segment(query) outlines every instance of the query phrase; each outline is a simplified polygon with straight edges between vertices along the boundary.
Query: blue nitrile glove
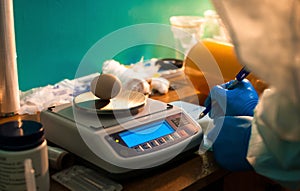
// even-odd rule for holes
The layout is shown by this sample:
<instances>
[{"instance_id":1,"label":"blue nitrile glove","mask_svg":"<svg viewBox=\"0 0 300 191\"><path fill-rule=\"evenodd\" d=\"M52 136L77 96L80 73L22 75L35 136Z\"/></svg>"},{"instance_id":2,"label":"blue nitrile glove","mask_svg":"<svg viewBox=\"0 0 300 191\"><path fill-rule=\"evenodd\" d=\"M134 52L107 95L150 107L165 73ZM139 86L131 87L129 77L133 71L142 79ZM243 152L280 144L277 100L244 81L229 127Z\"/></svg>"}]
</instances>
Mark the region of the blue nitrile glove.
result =
<instances>
[{"instance_id":1,"label":"blue nitrile glove","mask_svg":"<svg viewBox=\"0 0 300 191\"><path fill-rule=\"evenodd\" d=\"M250 82L246 79L240 82L232 89L227 89L228 87L234 80L221 85L217 85L211 89L209 96L205 101L205 107L212 103L212 107L209 113L210 118L214 118L225 115L228 116L253 116L253 111L256 106L258 102L258 95L256 91Z\"/></svg>"},{"instance_id":2,"label":"blue nitrile glove","mask_svg":"<svg viewBox=\"0 0 300 191\"><path fill-rule=\"evenodd\" d=\"M213 146L214 155L217 163L224 168L232 171L253 170L252 166L247 161L246 157L248 149L248 145L251 132L251 125L252 117L246 116L242 116L236 117L228 116L224 117L225 116L214 119L214 123L215 127L207 134L207 138L214 141Z\"/></svg>"},{"instance_id":3,"label":"blue nitrile glove","mask_svg":"<svg viewBox=\"0 0 300 191\"><path fill-rule=\"evenodd\" d=\"M251 122L254 108L255 108L258 102L258 96L254 88L248 80L245 79L240 82L232 89L227 89L233 81L214 87L211 91L209 97L205 100L205 105L212 103L212 107L210 111L209 116L213 118L214 126L207 135L207 139L213 142L213 149L216 161L224 168L234 171L245 170L251 170L252 166L248 162L246 158L251 130Z\"/></svg>"}]
</instances>

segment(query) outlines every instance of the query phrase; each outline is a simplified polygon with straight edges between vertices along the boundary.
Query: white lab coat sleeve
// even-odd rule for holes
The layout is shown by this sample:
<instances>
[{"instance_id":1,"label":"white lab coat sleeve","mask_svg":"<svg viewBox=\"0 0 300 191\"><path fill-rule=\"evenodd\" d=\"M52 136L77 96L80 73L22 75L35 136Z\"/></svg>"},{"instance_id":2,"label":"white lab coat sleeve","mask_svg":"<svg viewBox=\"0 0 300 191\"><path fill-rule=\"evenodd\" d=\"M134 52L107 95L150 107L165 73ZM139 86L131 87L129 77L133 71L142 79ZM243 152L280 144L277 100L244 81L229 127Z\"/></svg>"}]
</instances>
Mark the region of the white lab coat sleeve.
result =
<instances>
[{"instance_id":1,"label":"white lab coat sleeve","mask_svg":"<svg viewBox=\"0 0 300 191\"><path fill-rule=\"evenodd\" d=\"M289 98L288 100L274 89L270 90L266 90L263 95L258 105L257 105L252 123L252 130L250 138L247 156L248 161L252 165L256 172L272 179L291 189L300 189L300 118L299 120L300 108L299 103L292 102Z\"/></svg>"}]
</instances>

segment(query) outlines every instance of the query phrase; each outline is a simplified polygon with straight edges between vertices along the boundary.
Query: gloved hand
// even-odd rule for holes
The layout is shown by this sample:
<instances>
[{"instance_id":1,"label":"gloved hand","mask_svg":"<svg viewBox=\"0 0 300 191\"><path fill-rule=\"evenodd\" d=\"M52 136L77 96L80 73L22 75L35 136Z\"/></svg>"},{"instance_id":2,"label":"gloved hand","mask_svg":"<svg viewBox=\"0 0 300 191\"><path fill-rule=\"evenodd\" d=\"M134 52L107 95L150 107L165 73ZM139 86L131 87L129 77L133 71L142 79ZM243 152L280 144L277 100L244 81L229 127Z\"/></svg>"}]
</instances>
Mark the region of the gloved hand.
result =
<instances>
[{"instance_id":1,"label":"gloved hand","mask_svg":"<svg viewBox=\"0 0 300 191\"><path fill-rule=\"evenodd\" d=\"M258 95L256 91L250 82L246 78L240 82L232 89L226 89L235 81L233 80L224 84L213 87L208 98L206 99L204 103L206 107L211 104L211 109L209 115L212 119L221 116L253 116L253 111L256 106L258 102Z\"/></svg>"},{"instance_id":2,"label":"gloved hand","mask_svg":"<svg viewBox=\"0 0 300 191\"><path fill-rule=\"evenodd\" d=\"M240 82L232 89L226 89L234 82L232 81L216 86L211 91L209 96L205 102L206 106L212 103L212 107L210 111L209 115L212 119L213 117L214 127L208 132L207 137L213 144L213 149L216 161L223 167L232 171L243 170L248 170L253 169L246 159L246 158L251 130L251 122L253 114L253 111L258 102L258 96L254 88L248 80L245 79Z\"/></svg>"},{"instance_id":3,"label":"gloved hand","mask_svg":"<svg viewBox=\"0 0 300 191\"><path fill-rule=\"evenodd\" d=\"M249 163L246 158L248 147L249 140L251 132L251 125L252 117L246 116L241 116L235 117L229 116L225 116L214 119L214 128L207 134L207 138L213 142L213 146L214 156L218 164L224 168L232 171L251 170L253 169Z\"/></svg>"}]
</instances>

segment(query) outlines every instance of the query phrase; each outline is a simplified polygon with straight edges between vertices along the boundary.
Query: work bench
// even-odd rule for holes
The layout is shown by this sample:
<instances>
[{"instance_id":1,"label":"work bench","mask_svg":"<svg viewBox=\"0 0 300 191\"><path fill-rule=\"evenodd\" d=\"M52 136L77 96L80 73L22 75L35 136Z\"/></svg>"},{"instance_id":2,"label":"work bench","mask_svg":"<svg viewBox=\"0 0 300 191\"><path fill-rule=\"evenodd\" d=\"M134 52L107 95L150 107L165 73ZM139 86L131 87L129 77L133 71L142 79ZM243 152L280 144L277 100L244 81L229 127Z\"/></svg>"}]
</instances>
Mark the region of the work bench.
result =
<instances>
[{"instance_id":1,"label":"work bench","mask_svg":"<svg viewBox=\"0 0 300 191\"><path fill-rule=\"evenodd\" d=\"M214 160L214 155L212 151L208 151L201 155L196 154L196 152L191 154L185 158L151 172L131 178L118 181L123 187L123 190L128 191L150 191L157 190L161 191L184 190L220 191L240 191L238 190L252 191L283 190L281 187L269 180L253 172L231 172L220 167ZM204 73L200 72L196 64L190 61L185 63L185 68L183 72L169 79L170 80L171 88L169 92L164 95L156 94L149 96L153 99L159 100L167 103L178 100L196 104L203 105L209 91L205 78ZM4 118L0 118L0 124L12 120L31 120L40 121L40 117L38 113L35 115L16 115L12 117ZM51 191L67 191L68 189L51 179ZM234 68L232 74L239 70L239 68ZM50 168L50 174L57 172ZM232 77L227 75L223 77L226 81L225 77L230 78Z\"/></svg>"},{"instance_id":2,"label":"work bench","mask_svg":"<svg viewBox=\"0 0 300 191\"><path fill-rule=\"evenodd\" d=\"M232 183L232 180L239 178L242 181L246 181L242 177L247 177L247 182L257 182L261 183L266 181L252 172L248 173L241 173L237 175L231 175L234 174L218 166L214 159L213 152L208 151L204 154L200 155L193 153L186 158L184 158L178 161L146 174L118 181L123 186L123 190L134 191L147 190L151 191L156 190L164 191L181 190L203 190L207 191L214 190L222 190L227 187L237 186L243 184L240 182ZM170 102L178 100L201 104L207 95L204 95L200 92L194 89L192 83L181 74L175 77L170 80L172 88L168 93L164 95L154 94L151 98L166 102ZM39 114L34 115L18 115L6 118L0 118L0 123L2 123L13 120L20 120L18 119L40 121ZM68 189L51 179L51 191L67 191ZM50 168L50 174L57 172ZM251 188L255 188L254 184Z\"/></svg>"}]
</instances>

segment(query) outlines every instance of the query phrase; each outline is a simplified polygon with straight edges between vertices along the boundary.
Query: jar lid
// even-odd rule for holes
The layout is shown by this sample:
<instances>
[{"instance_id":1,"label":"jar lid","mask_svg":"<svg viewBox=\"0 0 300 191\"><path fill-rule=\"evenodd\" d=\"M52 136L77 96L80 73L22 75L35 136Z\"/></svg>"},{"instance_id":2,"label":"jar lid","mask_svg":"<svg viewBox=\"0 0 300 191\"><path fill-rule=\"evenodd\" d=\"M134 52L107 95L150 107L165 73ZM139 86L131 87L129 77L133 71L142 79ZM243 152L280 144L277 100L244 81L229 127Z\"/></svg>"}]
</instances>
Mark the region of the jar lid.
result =
<instances>
[{"instance_id":1,"label":"jar lid","mask_svg":"<svg viewBox=\"0 0 300 191\"><path fill-rule=\"evenodd\" d=\"M44 140L44 130L41 123L35 121L25 120L22 120L18 121L13 121L5 123L0 125L0 149L4 150L13 151L18 151L30 149L35 147L41 144Z\"/></svg>"}]
</instances>

